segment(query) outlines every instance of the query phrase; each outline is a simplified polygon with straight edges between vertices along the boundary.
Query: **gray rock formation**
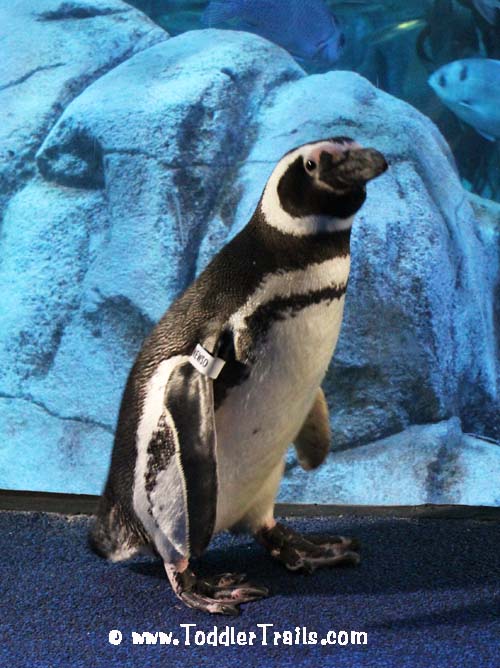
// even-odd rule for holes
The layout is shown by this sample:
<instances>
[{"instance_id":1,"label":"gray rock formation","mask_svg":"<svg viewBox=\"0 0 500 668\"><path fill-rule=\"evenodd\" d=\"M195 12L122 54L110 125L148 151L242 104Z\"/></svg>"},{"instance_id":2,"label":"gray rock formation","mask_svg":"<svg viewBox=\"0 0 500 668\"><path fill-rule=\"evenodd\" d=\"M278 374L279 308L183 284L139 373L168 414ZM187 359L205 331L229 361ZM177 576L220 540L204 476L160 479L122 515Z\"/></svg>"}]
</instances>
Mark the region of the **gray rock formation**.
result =
<instances>
[{"instance_id":1,"label":"gray rock formation","mask_svg":"<svg viewBox=\"0 0 500 668\"><path fill-rule=\"evenodd\" d=\"M3 114L0 129L0 214L1 218L0 319L1 359L0 406L3 446L0 452L0 486L28 489L96 491L105 473L112 429L102 417L95 420L84 409L72 414L70 407L55 413L45 404L43 391L31 394L31 381L43 379L51 367L66 327L76 313L82 280L93 252L93 242L104 232L99 197L87 197L78 190L55 189L40 180L35 161L36 152L68 104L97 79L120 63L143 49L168 39L168 35L141 13L119 0L19 0L0 6L0 25L4 28L1 43L0 108ZM82 364L78 357L71 362L59 384L60 404L64 405L66 392L72 381L72 368ZM132 342L140 333L135 327Z\"/></svg>"},{"instance_id":2,"label":"gray rock formation","mask_svg":"<svg viewBox=\"0 0 500 668\"><path fill-rule=\"evenodd\" d=\"M167 39L168 35L141 13L119 0L16 0L15 3L4 2L0 7L0 25L4 28L0 46L3 64L0 77L0 107L2 111L0 130L0 213L9 196L35 174L33 158L42 141L70 101L76 97L93 81L132 55L158 42Z\"/></svg>"},{"instance_id":3,"label":"gray rock formation","mask_svg":"<svg viewBox=\"0 0 500 668\"><path fill-rule=\"evenodd\" d=\"M493 305L498 286L498 213L469 198L460 185L449 150L433 124L408 105L377 90L357 74L341 71L308 77L286 52L255 36L239 32L195 31L171 39L121 2L56 3L43 0L34 19L39 45L73 34L71 65L46 68L48 47L33 58L32 106L16 101L22 112L9 118L19 157L0 186L6 205L2 225L0 279L0 409L9 444L0 458L0 487L44 487L58 491L98 492L103 481L122 387L141 341L178 293L191 281L218 249L245 224L276 161L293 146L333 134L347 134L386 153L392 169L369 186L368 200L353 230L353 258L344 325L336 356L325 384L331 405L335 449L351 448L346 456L355 457L360 445L413 425L459 416L466 430L493 435L500 433L498 410L498 316ZM11 471L15 452L29 453L35 439L46 463L45 477L39 474L37 458L23 463L24 472ZM54 76L47 100L38 101L35 78ZM35 53L36 45L21 45L20 53ZM88 61L77 56L78 39ZM65 109L54 113L56 99ZM10 145L2 135L0 149Z\"/></svg>"}]
</instances>

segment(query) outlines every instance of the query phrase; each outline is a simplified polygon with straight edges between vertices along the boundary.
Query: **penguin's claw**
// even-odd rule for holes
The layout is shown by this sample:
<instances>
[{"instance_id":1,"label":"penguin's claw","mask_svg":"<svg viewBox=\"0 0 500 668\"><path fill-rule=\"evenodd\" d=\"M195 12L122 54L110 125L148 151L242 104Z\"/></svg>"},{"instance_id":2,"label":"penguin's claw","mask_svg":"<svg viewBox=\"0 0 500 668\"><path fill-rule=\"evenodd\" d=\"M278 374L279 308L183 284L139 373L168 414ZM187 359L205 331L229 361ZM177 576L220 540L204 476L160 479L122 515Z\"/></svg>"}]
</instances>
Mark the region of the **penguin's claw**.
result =
<instances>
[{"instance_id":1,"label":"penguin's claw","mask_svg":"<svg viewBox=\"0 0 500 668\"><path fill-rule=\"evenodd\" d=\"M220 599L229 600L237 603L238 604L260 599L269 595L269 590L263 587L249 586L236 586L224 589L220 589L214 592L214 597L216 600Z\"/></svg>"},{"instance_id":2,"label":"penguin's claw","mask_svg":"<svg viewBox=\"0 0 500 668\"><path fill-rule=\"evenodd\" d=\"M248 582L245 575L227 573L220 576L216 576L199 580L195 588L217 601L223 601L227 603L239 604L249 602L269 595L268 588L256 586Z\"/></svg>"},{"instance_id":3,"label":"penguin's claw","mask_svg":"<svg viewBox=\"0 0 500 668\"><path fill-rule=\"evenodd\" d=\"M311 573L320 567L329 567L352 566L359 564L360 560L360 555L355 552L346 552L336 555L328 555L317 557L311 556L298 551L296 557L290 561L284 561L285 566L292 571L298 571L306 573Z\"/></svg>"},{"instance_id":4,"label":"penguin's claw","mask_svg":"<svg viewBox=\"0 0 500 668\"><path fill-rule=\"evenodd\" d=\"M341 536L304 536L277 522L272 528L263 528L256 535L257 540L269 550L272 556L282 562L289 570L310 573L320 567L347 566L353 566L359 564L360 556L355 550L359 549L359 542L355 539L346 538Z\"/></svg>"},{"instance_id":5,"label":"penguin's claw","mask_svg":"<svg viewBox=\"0 0 500 668\"><path fill-rule=\"evenodd\" d=\"M356 552L361 549L361 542L357 538L333 535L315 534L308 534L303 538L307 541L324 547L329 547L333 549L340 547L344 549L348 549Z\"/></svg>"},{"instance_id":6,"label":"penguin's claw","mask_svg":"<svg viewBox=\"0 0 500 668\"><path fill-rule=\"evenodd\" d=\"M224 573L206 578L205 577L205 581L211 585L220 587L236 585L243 583L246 579L246 574L230 573Z\"/></svg>"},{"instance_id":7,"label":"penguin's claw","mask_svg":"<svg viewBox=\"0 0 500 668\"><path fill-rule=\"evenodd\" d=\"M188 607L213 614L222 614L228 616L239 616L239 610L238 605L233 602L219 601L202 595L192 591L187 591L178 595L179 597Z\"/></svg>"},{"instance_id":8,"label":"penguin's claw","mask_svg":"<svg viewBox=\"0 0 500 668\"><path fill-rule=\"evenodd\" d=\"M235 616L239 615L239 605L268 596L269 592L267 588L252 585L246 579L246 575L226 573L206 578L197 578L189 567L181 572L171 565L166 565L166 571L175 594L189 607L213 614L221 614Z\"/></svg>"},{"instance_id":9,"label":"penguin's claw","mask_svg":"<svg viewBox=\"0 0 500 668\"><path fill-rule=\"evenodd\" d=\"M347 536L334 536L312 535L306 535L308 536L303 538L309 543L331 550L334 552L348 552L346 551L358 552L361 548L361 542L356 538L350 538Z\"/></svg>"}]
</instances>

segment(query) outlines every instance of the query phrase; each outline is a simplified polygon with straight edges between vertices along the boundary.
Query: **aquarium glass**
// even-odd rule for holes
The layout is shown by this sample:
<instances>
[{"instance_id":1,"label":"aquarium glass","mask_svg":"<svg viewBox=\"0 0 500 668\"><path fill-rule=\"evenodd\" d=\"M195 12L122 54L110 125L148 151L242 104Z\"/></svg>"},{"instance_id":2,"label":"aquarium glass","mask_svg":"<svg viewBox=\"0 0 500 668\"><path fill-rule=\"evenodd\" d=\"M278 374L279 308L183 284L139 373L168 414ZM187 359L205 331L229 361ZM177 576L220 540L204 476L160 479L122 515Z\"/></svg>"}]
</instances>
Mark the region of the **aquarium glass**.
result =
<instances>
[{"instance_id":1,"label":"aquarium glass","mask_svg":"<svg viewBox=\"0 0 500 668\"><path fill-rule=\"evenodd\" d=\"M106 479L122 394L137 353L166 310L250 219L271 171L284 154L298 145L329 137L348 137L385 155L390 169L367 187L367 200L354 221L351 238L351 271L340 338L322 386L328 402L332 435L330 453L316 471L304 471L292 445L286 455L279 501L330 504L500 504L500 2L496 0L295 0L70 0L0 1L2 70L0 92L0 489L100 494ZM290 409L269 396L269 405L282 415ZM232 287L223 280L218 303ZM137 430L141 404L130 423Z\"/></svg>"}]
</instances>

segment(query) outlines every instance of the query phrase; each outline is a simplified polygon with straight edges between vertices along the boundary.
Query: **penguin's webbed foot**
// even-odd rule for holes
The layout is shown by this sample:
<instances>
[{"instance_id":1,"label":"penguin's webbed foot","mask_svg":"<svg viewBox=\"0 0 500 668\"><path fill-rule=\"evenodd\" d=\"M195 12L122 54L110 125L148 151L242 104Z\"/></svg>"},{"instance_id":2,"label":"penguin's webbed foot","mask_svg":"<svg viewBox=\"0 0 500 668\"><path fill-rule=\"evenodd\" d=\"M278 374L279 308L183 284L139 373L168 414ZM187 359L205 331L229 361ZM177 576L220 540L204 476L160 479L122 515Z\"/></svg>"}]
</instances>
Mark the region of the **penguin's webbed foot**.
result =
<instances>
[{"instance_id":1,"label":"penguin's webbed foot","mask_svg":"<svg viewBox=\"0 0 500 668\"><path fill-rule=\"evenodd\" d=\"M268 588L253 585L247 581L245 574L236 574L226 573L219 575L205 578L197 577L189 567L182 571L178 570L170 564L164 564L167 574L175 594L189 607L213 614L221 614L235 616L239 614L239 605L265 597L269 594Z\"/></svg>"},{"instance_id":2,"label":"penguin's webbed foot","mask_svg":"<svg viewBox=\"0 0 500 668\"><path fill-rule=\"evenodd\" d=\"M289 570L306 572L310 573L319 567L352 566L359 564L360 558L358 553L359 545L358 540L340 536L305 536L277 522L273 527L260 529L256 534L257 540L269 551L272 556L283 563Z\"/></svg>"}]
</instances>

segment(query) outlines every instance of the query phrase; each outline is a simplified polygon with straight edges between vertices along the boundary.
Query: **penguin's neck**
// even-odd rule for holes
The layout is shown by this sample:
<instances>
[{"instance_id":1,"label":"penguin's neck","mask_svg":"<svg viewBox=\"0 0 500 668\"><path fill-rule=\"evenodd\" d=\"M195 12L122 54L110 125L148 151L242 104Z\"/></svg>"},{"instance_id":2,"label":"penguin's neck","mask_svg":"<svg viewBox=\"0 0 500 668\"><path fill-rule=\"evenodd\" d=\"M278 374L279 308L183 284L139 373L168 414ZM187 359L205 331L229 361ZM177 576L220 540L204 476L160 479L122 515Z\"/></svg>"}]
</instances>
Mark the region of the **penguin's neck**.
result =
<instances>
[{"instance_id":1,"label":"penguin's neck","mask_svg":"<svg viewBox=\"0 0 500 668\"><path fill-rule=\"evenodd\" d=\"M304 265L323 262L336 257L345 257L350 255L351 220L349 225L340 226L329 231L320 231L315 233L295 235L282 230L269 224L261 211L257 209L250 223L254 233L259 239L258 247L280 259L278 264L294 264L294 260L300 259Z\"/></svg>"}]
</instances>

